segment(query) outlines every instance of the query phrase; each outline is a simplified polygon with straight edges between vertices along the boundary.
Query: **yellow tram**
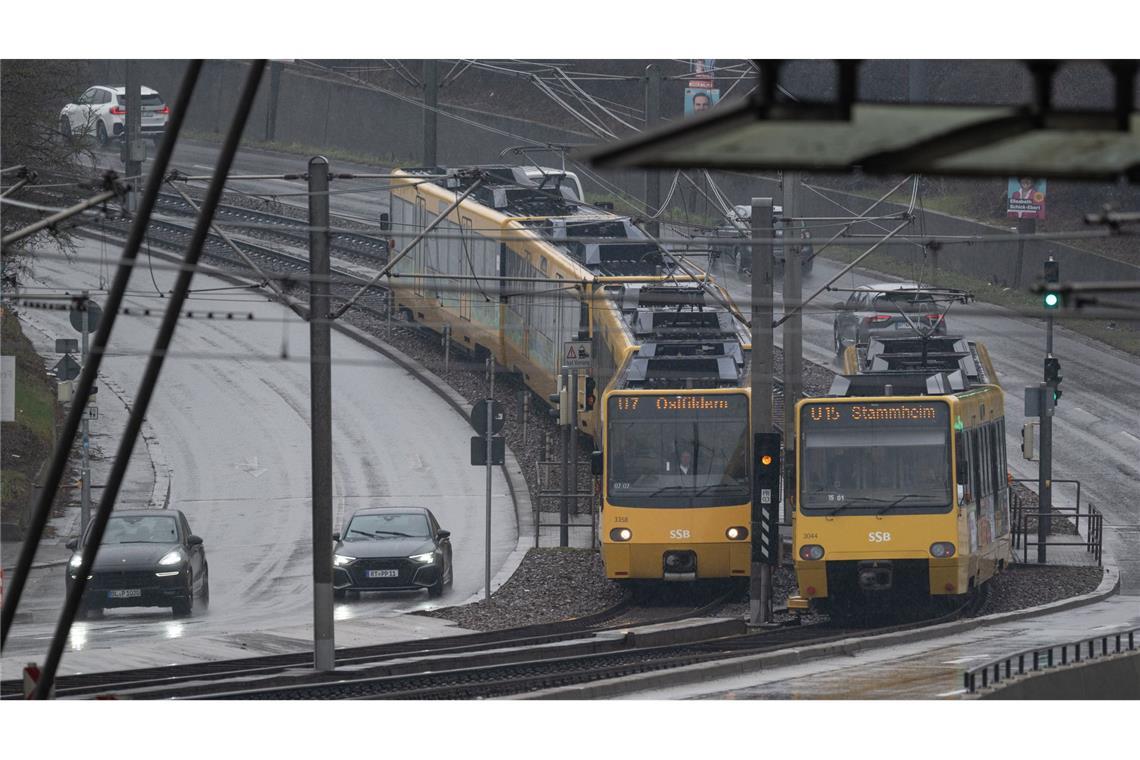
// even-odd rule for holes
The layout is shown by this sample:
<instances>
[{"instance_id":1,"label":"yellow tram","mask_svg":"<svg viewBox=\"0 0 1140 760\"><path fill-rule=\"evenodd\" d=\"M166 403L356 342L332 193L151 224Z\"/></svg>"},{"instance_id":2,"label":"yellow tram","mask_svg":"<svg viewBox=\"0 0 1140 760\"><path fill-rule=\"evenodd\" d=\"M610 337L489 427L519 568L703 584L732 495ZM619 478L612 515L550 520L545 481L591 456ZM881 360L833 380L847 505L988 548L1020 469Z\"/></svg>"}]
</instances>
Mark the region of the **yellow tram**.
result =
<instances>
[{"instance_id":1,"label":"yellow tram","mask_svg":"<svg viewBox=\"0 0 1140 760\"><path fill-rule=\"evenodd\" d=\"M549 174L538 183L518 166L410 169L394 172L390 219L396 252L406 250L461 193L480 184L397 264L391 283L397 308L411 321L422 323L478 357L492 355L544 399L556 394L565 340L591 340L593 365L577 377L579 432L590 435L605 454L600 455L602 482L601 551L608 577L617 580L688 580L747 577L749 571L750 449L747 334L737 313L723 306L726 295L706 273L671 259L629 219L581 203L574 191Z\"/></svg>"},{"instance_id":2,"label":"yellow tram","mask_svg":"<svg viewBox=\"0 0 1140 760\"><path fill-rule=\"evenodd\" d=\"M830 396L803 400L796 407L796 484L792 528L798 595L789 601L789 608L805 609L812 605L846 613L879 597L910 593L922 596L955 596L970 592L1000 572L1011 559L1009 503L1003 392L995 383L967 383L968 373L909 372L869 373L842 377ZM972 352L957 355L974 369L973 380L993 378L988 356L971 343Z\"/></svg>"}]
</instances>

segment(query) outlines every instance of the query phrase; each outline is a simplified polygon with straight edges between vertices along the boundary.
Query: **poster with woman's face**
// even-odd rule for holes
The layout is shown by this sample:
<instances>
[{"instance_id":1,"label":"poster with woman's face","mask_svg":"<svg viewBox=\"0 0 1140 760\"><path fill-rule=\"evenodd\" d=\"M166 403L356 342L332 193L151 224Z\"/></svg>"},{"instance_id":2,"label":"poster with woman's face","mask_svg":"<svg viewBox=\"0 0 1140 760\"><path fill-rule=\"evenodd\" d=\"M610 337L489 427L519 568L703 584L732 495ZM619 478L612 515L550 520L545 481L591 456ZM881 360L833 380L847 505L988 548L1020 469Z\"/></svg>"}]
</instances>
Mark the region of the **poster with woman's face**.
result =
<instances>
[{"instance_id":1,"label":"poster with woman's face","mask_svg":"<svg viewBox=\"0 0 1140 760\"><path fill-rule=\"evenodd\" d=\"M1007 192L1007 216L1011 218L1038 219L1045 219L1046 180L1042 178L1026 177L1012 177L1008 179Z\"/></svg>"}]
</instances>

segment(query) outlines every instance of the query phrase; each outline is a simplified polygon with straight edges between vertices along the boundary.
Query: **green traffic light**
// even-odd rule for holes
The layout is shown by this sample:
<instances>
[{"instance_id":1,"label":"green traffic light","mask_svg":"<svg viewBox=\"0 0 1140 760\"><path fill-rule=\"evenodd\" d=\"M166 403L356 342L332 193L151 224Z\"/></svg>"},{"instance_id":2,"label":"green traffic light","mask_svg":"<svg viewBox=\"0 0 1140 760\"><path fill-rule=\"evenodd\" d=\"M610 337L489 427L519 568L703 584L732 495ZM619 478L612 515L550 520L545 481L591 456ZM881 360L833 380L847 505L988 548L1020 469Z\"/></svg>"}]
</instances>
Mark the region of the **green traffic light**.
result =
<instances>
[{"instance_id":1,"label":"green traffic light","mask_svg":"<svg viewBox=\"0 0 1140 760\"><path fill-rule=\"evenodd\" d=\"M1044 295L1044 307L1052 309L1058 308L1060 301L1060 295L1056 292L1046 292Z\"/></svg>"}]
</instances>

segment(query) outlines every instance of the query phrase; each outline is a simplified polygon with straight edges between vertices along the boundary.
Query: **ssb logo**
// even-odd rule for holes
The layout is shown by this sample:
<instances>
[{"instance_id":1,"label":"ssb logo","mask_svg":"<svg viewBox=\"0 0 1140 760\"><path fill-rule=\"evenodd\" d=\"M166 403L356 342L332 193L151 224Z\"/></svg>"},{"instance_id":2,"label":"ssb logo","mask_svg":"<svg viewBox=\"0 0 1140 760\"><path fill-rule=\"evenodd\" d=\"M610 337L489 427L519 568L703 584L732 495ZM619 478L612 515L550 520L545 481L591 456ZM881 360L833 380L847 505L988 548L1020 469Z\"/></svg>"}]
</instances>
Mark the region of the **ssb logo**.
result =
<instances>
[{"instance_id":1,"label":"ssb logo","mask_svg":"<svg viewBox=\"0 0 1140 760\"><path fill-rule=\"evenodd\" d=\"M691 538L691 532L686 529L675 529L670 531L670 538L675 540L678 539L687 539Z\"/></svg>"},{"instance_id":2,"label":"ssb logo","mask_svg":"<svg viewBox=\"0 0 1140 760\"><path fill-rule=\"evenodd\" d=\"M891 533L882 531L872 531L868 533L868 541L872 543L888 542L891 541Z\"/></svg>"}]
</instances>

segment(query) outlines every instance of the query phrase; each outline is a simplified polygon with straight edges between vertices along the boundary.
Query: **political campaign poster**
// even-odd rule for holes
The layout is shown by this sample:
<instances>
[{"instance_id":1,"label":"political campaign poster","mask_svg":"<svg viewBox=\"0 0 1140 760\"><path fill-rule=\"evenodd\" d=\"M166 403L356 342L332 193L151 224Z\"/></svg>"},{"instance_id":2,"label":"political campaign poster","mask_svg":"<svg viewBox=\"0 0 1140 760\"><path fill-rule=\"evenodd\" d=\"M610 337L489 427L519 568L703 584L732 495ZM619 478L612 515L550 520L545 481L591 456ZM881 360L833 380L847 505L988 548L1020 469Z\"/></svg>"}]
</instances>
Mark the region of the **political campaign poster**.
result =
<instances>
[{"instance_id":1,"label":"political campaign poster","mask_svg":"<svg viewBox=\"0 0 1140 760\"><path fill-rule=\"evenodd\" d=\"M686 88L685 93L685 103L684 112L686 116L703 113L709 110L719 102L720 94L719 89L708 89Z\"/></svg>"},{"instance_id":2,"label":"political campaign poster","mask_svg":"<svg viewBox=\"0 0 1140 760\"><path fill-rule=\"evenodd\" d=\"M1042 178L1022 177L1014 177L1008 179L1007 192L1007 217L1021 219L1045 219L1046 185L1046 180Z\"/></svg>"}]
</instances>

